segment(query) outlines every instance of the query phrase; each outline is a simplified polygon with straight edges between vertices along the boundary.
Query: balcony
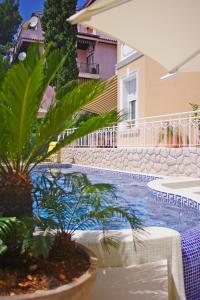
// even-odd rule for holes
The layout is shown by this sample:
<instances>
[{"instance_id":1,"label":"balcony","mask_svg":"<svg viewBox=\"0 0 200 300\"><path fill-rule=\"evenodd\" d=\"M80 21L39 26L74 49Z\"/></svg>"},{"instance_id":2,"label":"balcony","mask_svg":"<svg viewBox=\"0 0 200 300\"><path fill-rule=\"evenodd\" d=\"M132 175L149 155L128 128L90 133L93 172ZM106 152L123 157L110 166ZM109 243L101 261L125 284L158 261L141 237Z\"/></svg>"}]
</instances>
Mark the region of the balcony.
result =
<instances>
[{"instance_id":1,"label":"balcony","mask_svg":"<svg viewBox=\"0 0 200 300\"><path fill-rule=\"evenodd\" d=\"M18 54L21 52L27 52L28 48L31 43L38 43L43 45L44 41L44 36L42 30L25 29L21 28L20 32L18 34L17 39L13 52L13 61L16 61L17 59Z\"/></svg>"},{"instance_id":2,"label":"balcony","mask_svg":"<svg viewBox=\"0 0 200 300\"><path fill-rule=\"evenodd\" d=\"M100 78L99 73L99 64L94 63L90 64L82 62L78 62L79 76L79 78L95 79L99 79Z\"/></svg>"}]
</instances>

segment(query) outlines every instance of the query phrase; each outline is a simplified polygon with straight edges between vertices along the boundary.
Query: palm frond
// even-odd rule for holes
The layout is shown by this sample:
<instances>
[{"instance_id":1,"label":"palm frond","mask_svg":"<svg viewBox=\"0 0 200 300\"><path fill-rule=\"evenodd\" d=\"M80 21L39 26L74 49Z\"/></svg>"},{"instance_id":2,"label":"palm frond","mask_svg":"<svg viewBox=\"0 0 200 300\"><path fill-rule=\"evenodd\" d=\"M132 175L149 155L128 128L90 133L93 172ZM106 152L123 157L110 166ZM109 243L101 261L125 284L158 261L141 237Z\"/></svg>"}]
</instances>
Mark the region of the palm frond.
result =
<instances>
[{"instance_id":1,"label":"palm frond","mask_svg":"<svg viewBox=\"0 0 200 300\"><path fill-rule=\"evenodd\" d=\"M39 122L37 119L37 114L45 91L47 87L54 78L57 72L65 62L66 58L59 50L51 51L50 45L45 53L41 56L39 46L35 44L29 48L26 60L17 64L12 66L6 76L0 90L0 118L3 120L0 123L0 172L13 171L26 173L30 172L30 164L34 166L66 145L81 137L104 127L109 126L114 122L119 121L119 116L113 112L100 116L95 117L81 124L73 133L57 143L57 146L49 153L48 148L50 142L58 138L61 133L72 126L74 118L79 111L86 105L97 98L111 82L105 82L91 81L81 85L77 85L77 81L69 83L57 90L54 101L44 119Z\"/></svg>"},{"instance_id":2,"label":"palm frond","mask_svg":"<svg viewBox=\"0 0 200 300\"><path fill-rule=\"evenodd\" d=\"M110 249L113 248L118 249L120 244L120 241L118 237L112 235L108 235L104 232L103 231L103 235L101 239L100 238L100 243L103 250L106 252L110 253Z\"/></svg>"},{"instance_id":3,"label":"palm frond","mask_svg":"<svg viewBox=\"0 0 200 300\"><path fill-rule=\"evenodd\" d=\"M27 164L31 163L35 160L37 156L41 156L41 161L45 158L49 156L50 154L44 151L50 142L54 139L65 130L70 127L73 121L74 114L82 108L83 106L92 101L100 94L105 87L105 83L95 82L90 82L77 87L70 92L63 98L55 104L55 106L50 109L40 126L37 136L36 141L29 159ZM115 114L112 112L95 118L92 124L86 121L81 127L77 128L80 129L80 134L84 135L111 123L117 119ZM43 157L40 153L45 152Z\"/></svg>"},{"instance_id":4,"label":"palm frond","mask_svg":"<svg viewBox=\"0 0 200 300\"><path fill-rule=\"evenodd\" d=\"M12 66L8 72L2 85L0 93L1 105L1 114L3 111L3 121L0 127L1 131L5 130L5 134L0 140L6 139L6 143L3 144L5 148L0 150L0 154L7 151L7 155L13 162L13 167L17 169L18 171L24 160L27 154L32 137L34 124L37 124L37 115L42 99L44 92L58 70L64 62L65 58L59 50L52 51L47 57L45 53L42 57L39 52L39 45L32 45L29 50L25 61Z\"/></svg>"},{"instance_id":5,"label":"palm frond","mask_svg":"<svg viewBox=\"0 0 200 300\"><path fill-rule=\"evenodd\" d=\"M82 124L71 134L67 136L65 136L63 140L58 141L57 145L46 155L50 156L58 151L65 146L68 145L74 141L86 135L96 131L102 128L107 127L114 123L117 123L121 118L121 116L115 111L111 111L111 112L95 117L92 118L86 121Z\"/></svg>"},{"instance_id":6,"label":"palm frond","mask_svg":"<svg viewBox=\"0 0 200 300\"><path fill-rule=\"evenodd\" d=\"M111 223L115 224L120 221L128 223L133 231L133 239L134 243L139 242L139 233L142 228L142 224L136 215L134 210L119 207L111 202L113 198L117 198L115 186L108 184L92 184L86 175L79 173L68 173L70 174L54 173L48 174L41 174L36 181L34 195L39 198L37 201L40 208L38 212L39 217L41 212L46 216L46 221L42 220L42 225L38 227L44 229L43 225L62 232L66 231L71 235L77 230L85 230L89 228L97 228L101 230L103 235L101 241L102 246L107 252L112 247L118 247L119 240L113 235L108 232Z\"/></svg>"},{"instance_id":7,"label":"palm frond","mask_svg":"<svg viewBox=\"0 0 200 300\"><path fill-rule=\"evenodd\" d=\"M0 255L4 254L7 250L8 248L6 244L0 239Z\"/></svg>"},{"instance_id":8,"label":"palm frond","mask_svg":"<svg viewBox=\"0 0 200 300\"><path fill-rule=\"evenodd\" d=\"M60 100L68 93L78 86L78 82L74 80L72 81L71 81L67 83L63 86L58 89L57 89L55 97L55 99Z\"/></svg>"},{"instance_id":9,"label":"palm frond","mask_svg":"<svg viewBox=\"0 0 200 300\"><path fill-rule=\"evenodd\" d=\"M16 225L17 219L15 217L11 218L7 217L0 217L0 238L3 239L12 231L14 226Z\"/></svg>"},{"instance_id":10,"label":"palm frond","mask_svg":"<svg viewBox=\"0 0 200 300\"><path fill-rule=\"evenodd\" d=\"M24 65L24 66L27 71L28 74L31 75L39 61L40 61L41 56L40 51L39 45L36 43L34 43L29 46L29 47L26 58L23 62L20 63Z\"/></svg>"},{"instance_id":11,"label":"palm frond","mask_svg":"<svg viewBox=\"0 0 200 300\"><path fill-rule=\"evenodd\" d=\"M25 63L20 63L13 66L7 74L1 89L0 94L0 98L3 99L4 113L4 119L6 123L6 128L7 148L8 154L11 159L15 160L16 167L19 167L19 161L23 159L23 150L25 146L28 142L32 131L32 126L35 121L37 117L37 111L39 107L41 101L41 97L39 97L41 86L42 88L43 76L43 67L42 63L37 63L33 69L32 63L33 59L32 59L30 54L35 54L34 57L36 57L38 53L32 52L32 49L31 49L27 59L32 62L26 62L28 67L27 69Z\"/></svg>"},{"instance_id":12,"label":"palm frond","mask_svg":"<svg viewBox=\"0 0 200 300\"><path fill-rule=\"evenodd\" d=\"M0 217L0 255L2 255L7 251L8 247L5 242L11 234L15 226L16 224L17 226L17 219L15 218L4 217Z\"/></svg>"},{"instance_id":13,"label":"palm frond","mask_svg":"<svg viewBox=\"0 0 200 300\"><path fill-rule=\"evenodd\" d=\"M48 112L41 125L41 126L38 138L41 139L42 137L46 138L47 136L50 137L56 136L71 125L74 115L77 112L84 106L95 99L104 89L105 85L99 82L89 82L76 87L57 102L55 106Z\"/></svg>"},{"instance_id":14,"label":"palm frond","mask_svg":"<svg viewBox=\"0 0 200 300\"><path fill-rule=\"evenodd\" d=\"M47 259L49 255L50 250L53 245L55 237L47 228L44 232L40 232L40 233L36 235L32 235L24 241L22 250L23 249L22 253L28 252L30 256L30 254L34 257L38 257L42 256L45 259Z\"/></svg>"}]
</instances>

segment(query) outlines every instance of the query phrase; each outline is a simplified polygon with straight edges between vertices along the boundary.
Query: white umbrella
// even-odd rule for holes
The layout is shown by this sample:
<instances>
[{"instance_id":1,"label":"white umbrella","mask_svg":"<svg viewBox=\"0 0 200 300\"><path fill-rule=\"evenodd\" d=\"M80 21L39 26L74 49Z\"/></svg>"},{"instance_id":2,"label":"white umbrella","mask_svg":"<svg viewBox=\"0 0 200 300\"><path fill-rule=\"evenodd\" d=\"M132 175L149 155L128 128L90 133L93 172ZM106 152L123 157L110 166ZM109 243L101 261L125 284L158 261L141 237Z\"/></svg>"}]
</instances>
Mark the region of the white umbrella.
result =
<instances>
[{"instance_id":1,"label":"white umbrella","mask_svg":"<svg viewBox=\"0 0 200 300\"><path fill-rule=\"evenodd\" d=\"M68 20L72 23L82 23L114 37L124 42L131 47L147 55L155 60L165 67L169 72L184 71L200 71L200 0L96 0L93 4L74 15Z\"/></svg>"}]
</instances>

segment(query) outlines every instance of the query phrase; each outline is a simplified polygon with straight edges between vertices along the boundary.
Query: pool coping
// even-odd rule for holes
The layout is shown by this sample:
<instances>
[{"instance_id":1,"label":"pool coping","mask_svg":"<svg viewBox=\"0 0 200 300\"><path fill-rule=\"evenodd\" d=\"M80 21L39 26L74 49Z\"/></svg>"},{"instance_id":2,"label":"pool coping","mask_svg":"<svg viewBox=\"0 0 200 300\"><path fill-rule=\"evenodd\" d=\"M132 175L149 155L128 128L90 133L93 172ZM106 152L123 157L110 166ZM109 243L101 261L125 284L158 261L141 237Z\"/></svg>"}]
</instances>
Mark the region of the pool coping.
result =
<instances>
[{"instance_id":1,"label":"pool coping","mask_svg":"<svg viewBox=\"0 0 200 300\"><path fill-rule=\"evenodd\" d=\"M179 207L188 207L200 211L200 198L196 192L200 191L200 186L198 187L191 187L190 188L189 183L194 182L198 182L200 179L198 178L190 177L174 176L165 176L165 178L163 177L158 178L147 183L147 186L150 191L154 197L158 200L175 205ZM181 183L185 183L185 187L181 188L175 186ZM174 184L173 188L168 187L164 184Z\"/></svg>"}]
</instances>

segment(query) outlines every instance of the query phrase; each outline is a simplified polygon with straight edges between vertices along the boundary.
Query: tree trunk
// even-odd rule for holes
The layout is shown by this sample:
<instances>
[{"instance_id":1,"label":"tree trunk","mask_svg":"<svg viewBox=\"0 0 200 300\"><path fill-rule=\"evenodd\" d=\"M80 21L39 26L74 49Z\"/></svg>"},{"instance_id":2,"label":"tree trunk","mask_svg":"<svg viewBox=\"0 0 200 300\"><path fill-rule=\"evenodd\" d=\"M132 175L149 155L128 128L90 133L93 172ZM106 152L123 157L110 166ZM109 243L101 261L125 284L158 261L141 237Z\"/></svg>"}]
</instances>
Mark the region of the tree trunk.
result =
<instances>
[{"instance_id":1,"label":"tree trunk","mask_svg":"<svg viewBox=\"0 0 200 300\"><path fill-rule=\"evenodd\" d=\"M0 216L13 217L18 217L16 218L32 215L33 210L32 207L32 182L30 176L27 174L12 173L2 174L1 172L0 177Z\"/></svg>"}]
</instances>

